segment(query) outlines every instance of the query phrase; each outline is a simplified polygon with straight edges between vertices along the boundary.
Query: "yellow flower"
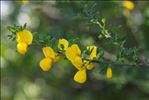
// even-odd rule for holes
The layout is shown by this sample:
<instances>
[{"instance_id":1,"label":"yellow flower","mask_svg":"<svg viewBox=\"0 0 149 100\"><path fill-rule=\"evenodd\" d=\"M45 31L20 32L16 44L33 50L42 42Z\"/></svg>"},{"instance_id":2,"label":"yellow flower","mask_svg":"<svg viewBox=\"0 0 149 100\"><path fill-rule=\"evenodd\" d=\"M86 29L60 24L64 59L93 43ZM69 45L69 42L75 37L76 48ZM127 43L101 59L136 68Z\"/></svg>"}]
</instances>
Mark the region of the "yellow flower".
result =
<instances>
[{"instance_id":1,"label":"yellow flower","mask_svg":"<svg viewBox=\"0 0 149 100\"><path fill-rule=\"evenodd\" d=\"M28 45L32 44L33 36L31 32L27 30L24 30L16 33L16 38L17 42L23 42L27 44Z\"/></svg>"},{"instance_id":2,"label":"yellow flower","mask_svg":"<svg viewBox=\"0 0 149 100\"><path fill-rule=\"evenodd\" d=\"M86 82L87 74L86 73L86 69L82 69L78 71L77 72L74 77L74 80L79 83L82 84Z\"/></svg>"},{"instance_id":3,"label":"yellow flower","mask_svg":"<svg viewBox=\"0 0 149 100\"><path fill-rule=\"evenodd\" d=\"M88 48L91 52L92 49L91 55L90 53L89 59L91 60L97 56L97 47L95 46L87 46L87 50ZM92 62L88 64L87 67L88 70L92 70L94 66L94 63ZM86 60L85 61L86 63Z\"/></svg>"},{"instance_id":4,"label":"yellow flower","mask_svg":"<svg viewBox=\"0 0 149 100\"><path fill-rule=\"evenodd\" d=\"M58 59L58 57L59 55L55 53L53 49L50 47L44 47L42 48L45 58L43 58L40 62L40 66L43 71L49 71L51 69L52 63L53 62L57 61Z\"/></svg>"},{"instance_id":5,"label":"yellow flower","mask_svg":"<svg viewBox=\"0 0 149 100\"><path fill-rule=\"evenodd\" d=\"M96 58L97 48L96 46L87 46L87 50L88 48L90 52L92 50L91 54L90 55L89 59L93 59L95 56Z\"/></svg>"},{"instance_id":6,"label":"yellow flower","mask_svg":"<svg viewBox=\"0 0 149 100\"><path fill-rule=\"evenodd\" d=\"M27 44L23 42L21 42L17 44L17 51L21 54L25 54L27 51Z\"/></svg>"},{"instance_id":7,"label":"yellow flower","mask_svg":"<svg viewBox=\"0 0 149 100\"><path fill-rule=\"evenodd\" d=\"M31 32L27 30L22 30L24 31L17 32L16 35L16 41L18 42L17 47L17 51L21 54L25 54L27 52L28 44L29 46L32 42L33 38L33 36Z\"/></svg>"},{"instance_id":8,"label":"yellow flower","mask_svg":"<svg viewBox=\"0 0 149 100\"><path fill-rule=\"evenodd\" d=\"M130 1L124 1L123 3L123 7L127 8L128 10L132 10L134 7L134 3Z\"/></svg>"},{"instance_id":9,"label":"yellow flower","mask_svg":"<svg viewBox=\"0 0 149 100\"><path fill-rule=\"evenodd\" d=\"M29 1L30 0L21 0L22 4L27 4Z\"/></svg>"},{"instance_id":10,"label":"yellow flower","mask_svg":"<svg viewBox=\"0 0 149 100\"><path fill-rule=\"evenodd\" d=\"M107 79L111 79L112 77L112 69L113 68L109 67L107 69L106 75Z\"/></svg>"},{"instance_id":11,"label":"yellow flower","mask_svg":"<svg viewBox=\"0 0 149 100\"><path fill-rule=\"evenodd\" d=\"M66 50L66 56L71 62L74 58L75 57L79 57L81 55L81 51L77 44L74 44Z\"/></svg>"},{"instance_id":12,"label":"yellow flower","mask_svg":"<svg viewBox=\"0 0 149 100\"><path fill-rule=\"evenodd\" d=\"M45 58L40 61L40 66L43 71L47 71L51 69L52 64L52 60L48 58Z\"/></svg>"},{"instance_id":13,"label":"yellow flower","mask_svg":"<svg viewBox=\"0 0 149 100\"><path fill-rule=\"evenodd\" d=\"M42 49L44 54L46 58L49 58L54 60L56 55L55 54L54 50L50 47L43 47Z\"/></svg>"},{"instance_id":14,"label":"yellow flower","mask_svg":"<svg viewBox=\"0 0 149 100\"><path fill-rule=\"evenodd\" d=\"M82 64L83 64L81 57L77 56L79 57L75 57L74 60L71 61L74 66L79 70L82 68Z\"/></svg>"},{"instance_id":15,"label":"yellow flower","mask_svg":"<svg viewBox=\"0 0 149 100\"><path fill-rule=\"evenodd\" d=\"M66 50L67 49L69 44L67 40L65 39L59 39L58 44L58 48L61 50Z\"/></svg>"},{"instance_id":16,"label":"yellow flower","mask_svg":"<svg viewBox=\"0 0 149 100\"><path fill-rule=\"evenodd\" d=\"M86 73L86 69L91 70L93 68L94 64L94 63L91 62L91 63L87 60L82 60L81 55L81 51L77 44L73 44L72 46L68 47L65 53L68 60L72 61L71 62L78 70L74 77L74 80L79 83L83 83L86 82L86 77L87 77ZM91 55L90 53L89 58L86 59L92 60L95 56L96 58L96 54L97 50L96 46L89 46L86 48L90 50L91 51L92 49Z\"/></svg>"},{"instance_id":17,"label":"yellow flower","mask_svg":"<svg viewBox=\"0 0 149 100\"><path fill-rule=\"evenodd\" d=\"M81 69L82 65L82 60L80 56L81 56L81 51L77 44L74 44L70 47L68 47L65 53L68 60L70 60L73 65L79 70Z\"/></svg>"}]
</instances>

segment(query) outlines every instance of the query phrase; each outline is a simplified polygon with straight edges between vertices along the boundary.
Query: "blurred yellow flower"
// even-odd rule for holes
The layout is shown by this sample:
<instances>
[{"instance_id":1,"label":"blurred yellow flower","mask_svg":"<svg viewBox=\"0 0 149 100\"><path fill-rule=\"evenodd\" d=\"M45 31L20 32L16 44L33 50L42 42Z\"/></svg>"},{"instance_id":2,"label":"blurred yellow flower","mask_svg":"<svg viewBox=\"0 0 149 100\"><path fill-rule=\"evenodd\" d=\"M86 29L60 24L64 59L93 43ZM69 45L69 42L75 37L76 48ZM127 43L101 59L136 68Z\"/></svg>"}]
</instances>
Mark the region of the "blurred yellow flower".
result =
<instances>
[{"instance_id":1,"label":"blurred yellow flower","mask_svg":"<svg viewBox=\"0 0 149 100\"><path fill-rule=\"evenodd\" d=\"M53 62L57 61L58 60L58 56L51 47L44 47L42 48L45 58L43 58L40 62L40 66L43 71L49 71L51 69L52 63Z\"/></svg>"},{"instance_id":2,"label":"blurred yellow flower","mask_svg":"<svg viewBox=\"0 0 149 100\"><path fill-rule=\"evenodd\" d=\"M106 75L107 79L111 79L112 77L112 69L113 68L109 67L107 69Z\"/></svg>"},{"instance_id":3,"label":"blurred yellow flower","mask_svg":"<svg viewBox=\"0 0 149 100\"><path fill-rule=\"evenodd\" d=\"M87 74L86 73L86 69L82 69L78 71L77 72L74 77L74 80L79 83L82 84L86 82Z\"/></svg>"},{"instance_id":4,"label":"blurred yellow flower","mask_svg":"<svg viewBox=\"0 0 149 100\"><path fill-rule=\"evenodd\" d=\"M123 7L124 7L129 10L132 10L134 7L134 3L131 1L123 1L123 5L122 3Z\"/></svg>"},{"instance_id":5,"label":"blurred yellow flower","mask_svg":"<svg viewBox=\"0 0 149 100\"><path fill-rule=\"evenodd\" d=\"M65 39L59 39L58 44L58 48L61 50L66 50L67 49L69 44L67 40Z\"/></svg>"},{"instance_id":6,"label":"blurred yellow flower","mask_svg":"<svg viewBox=\"0 0 149 100\"><path fill-rule=\"evenodd\" d=\"M21 0L22 5L23 4L26 4L30 1L28 0Z\"/></svg>"},{"instance_id":7,"label":"blurred yellow flower","mask_svg":"<svg viewBox=\"0 0 149 100\"><path fill-rule=\"evenodd\" d=\"M17 32L16 35L16 41L18 42L17 49L19 53L24 54L27 52L28 45L32 44L33 36L31 32L27 30L22 30L24 31Z\"/></svg>"}]
</instances>

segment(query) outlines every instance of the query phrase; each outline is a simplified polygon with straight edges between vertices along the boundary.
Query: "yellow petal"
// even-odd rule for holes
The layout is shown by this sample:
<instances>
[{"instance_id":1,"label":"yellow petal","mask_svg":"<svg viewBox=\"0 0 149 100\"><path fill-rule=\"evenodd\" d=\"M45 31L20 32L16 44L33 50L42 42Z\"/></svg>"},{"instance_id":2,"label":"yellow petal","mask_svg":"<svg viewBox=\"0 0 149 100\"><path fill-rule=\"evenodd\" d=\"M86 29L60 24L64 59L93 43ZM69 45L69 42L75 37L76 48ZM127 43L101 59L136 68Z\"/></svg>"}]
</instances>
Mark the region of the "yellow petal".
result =
<instances>
[{"instance_id":1,"label":"yellow petal","mask_svg":"<svg viewBox=\"0 0 149 100\"><path fill-rule=\"evenodd\" d=\"M65 53L68 60L69 59L71 61L73 61L75 57L80 56L81 55L81 51L77 44L73 44L72 46L67 49Z\"/></svg>"},{"instance_id":2,"label":"yellow petal","mask_svg":"<svg viewBox=\"0 0 149 100\"><path fill-rule=\"evenodd\" d=\"M88 64L86 68L89 70L92 70L94 67L94 63L89 63L91 64Z\"/></svg>"},{"instance_id":3,"label":"yellow petal","mask_svg":"<svg viewBox=\"0 0 149 100\"><path fill-rule=\"evenodd\" d=\"M81 57L78 56L74 58L75 59L70 62L79 70L82 68L82 63L83 65Z\"/></svg>"},{"instance_id":4,"label":"yellow petal","mask_svg":"<svg viewBox=\"0 0 149 100\"><path fill-rule=\"evenodd\" d=\"M48 58L45 58L40 61L40 66L43 71L47 71L51 69L52 64L52 60Z\"/></svg>"},{"instance_id":5,"label":"yellow petal","mask_svg":"<svg viewBox=\"0 0 149 100\"><path fill-rule=\"evenodd\" d=\"M81 69L83 70L80 70L76 73L74 77L74 81L78 82L78 83L82 84L86 82L87 75L86 74L86 69Z\"/></svg>"},{"instance_id":6,"label":"yellow petal","mask_svg":"<svg viewBox=\"0 0 149 100\"><path fill-rule=\"evenodd\" d=\"M132 10L134 7L134 3L131 1L124 1L123 3L123 7L127 8L128 10Z\"/></svg>"},{"instance_id":7,"label":"yellow petal","mask_svg":"<svg viewBox=\"0 0 149 100\"><path fill-rule=\"evenodd\" d=\"M27 51L27 47L28 47L26 43L21 42L17 44L17 51L21 54L25 54Z\"/></svg>"},{"instance_id":8,"label":"yellow petal","mask_svg":"<svg viewBox=\"0 0 149 100\"><path fill-rule=\"evenodd\" d=\"M90 54L90 59L93 59L94 57L96 57L96 53L97 53L97 47L96 46L87 46L87 49L89 49L91 51L92 50L91 54ZM93 49L93 50L92 49Z\"/></svg>"},{"instance_id":9,"label":"yellow petal","mask_svg":"<svg viewBox=\"0 0 149 100\"><path fill-rule=\"evenodd\" d=\"M112 77L112 68L110 67L107 68L106 77L109 79L113 78Z\"/></svg>"},{"instance_id":10,"label":"yellow petal","mask_svg":"<svg viewBox=\"0 0 149 100\"><path fill-rule=\"evenodd\" d=\"M66 50L67 49L69 44L67 40L65 39L59 39L58 44L58 48L61 50ZM63 46L63 47L62 48L62 46Z\"/></svg>"},{"instance_id":11,"label":"yellow petal","mask_svg":"<svg viewBox=\"0 0 149 100\"><path fill-rule=\"evenodd\" d=\"M55 58L55 53L51 47L43 47L42 49L44 54L46 58L50 58L54 60Z\"/></svg>"},{"instance_id":12,"label":"yellow petal","mask_svg":"<svg viewBox=\"0 0 149 100\"><path fill-rule=\"evenodd\" d=\"M82 60L80 56L81 55L81 51L77 44L73 44L71 47L67 48L66 52L65 52L67 59L69 59L76 68L79 69L82 67Z\"/></svg>"},{"instance_id":13,"label":"yellow petal","mask_svg":"<svg viewBox=\"0 0 149 100\"><path fill-rule=\"evenodd\" d=\"M16 33L16 38L17 42L23 42L27 44L28 45L30 45L32 43L33 37L32 33L31 32L27 30L24 30Z\"/></svg>"}]
</instances>

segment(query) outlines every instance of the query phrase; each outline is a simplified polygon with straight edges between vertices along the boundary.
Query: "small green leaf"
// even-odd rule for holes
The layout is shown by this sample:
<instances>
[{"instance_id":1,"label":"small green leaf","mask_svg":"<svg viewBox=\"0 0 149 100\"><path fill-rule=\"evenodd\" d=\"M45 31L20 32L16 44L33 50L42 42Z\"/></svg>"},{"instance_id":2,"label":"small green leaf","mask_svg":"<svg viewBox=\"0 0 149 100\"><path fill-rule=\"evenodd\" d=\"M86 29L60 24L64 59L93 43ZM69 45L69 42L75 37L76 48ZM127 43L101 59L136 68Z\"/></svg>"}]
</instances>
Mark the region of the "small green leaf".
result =
<instances>
[{"instance_id":1,"label":"small green leaf","mask_svg":"<svg viewBox=\"0 0 149 100\"><path fill-rule=\"evenodd\" d=\"M106 21L106 19L105 18L101 18L103 19L101 20L104 25Z\"/></svg>"}]
</instances>

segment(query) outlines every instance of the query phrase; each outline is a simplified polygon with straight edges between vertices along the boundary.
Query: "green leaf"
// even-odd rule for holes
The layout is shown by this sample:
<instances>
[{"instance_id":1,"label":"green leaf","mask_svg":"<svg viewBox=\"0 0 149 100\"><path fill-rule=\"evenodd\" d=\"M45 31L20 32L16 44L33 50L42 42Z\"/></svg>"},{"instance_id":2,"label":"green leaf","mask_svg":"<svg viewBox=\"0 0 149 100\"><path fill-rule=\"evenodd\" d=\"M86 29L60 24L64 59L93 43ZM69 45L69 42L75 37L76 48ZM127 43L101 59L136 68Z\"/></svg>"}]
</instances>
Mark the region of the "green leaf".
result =
<instances>
[{"instance_id":1,"label":"green leaf","mask_svg":"<svg viewBox=\"0 0 149 100\"><path fill-rule=\"evenodd\" d=\"M104 25L106 21L106 19L105 18L101 18L103 19L101 20Z\"/></svg>"}]
</instances>

